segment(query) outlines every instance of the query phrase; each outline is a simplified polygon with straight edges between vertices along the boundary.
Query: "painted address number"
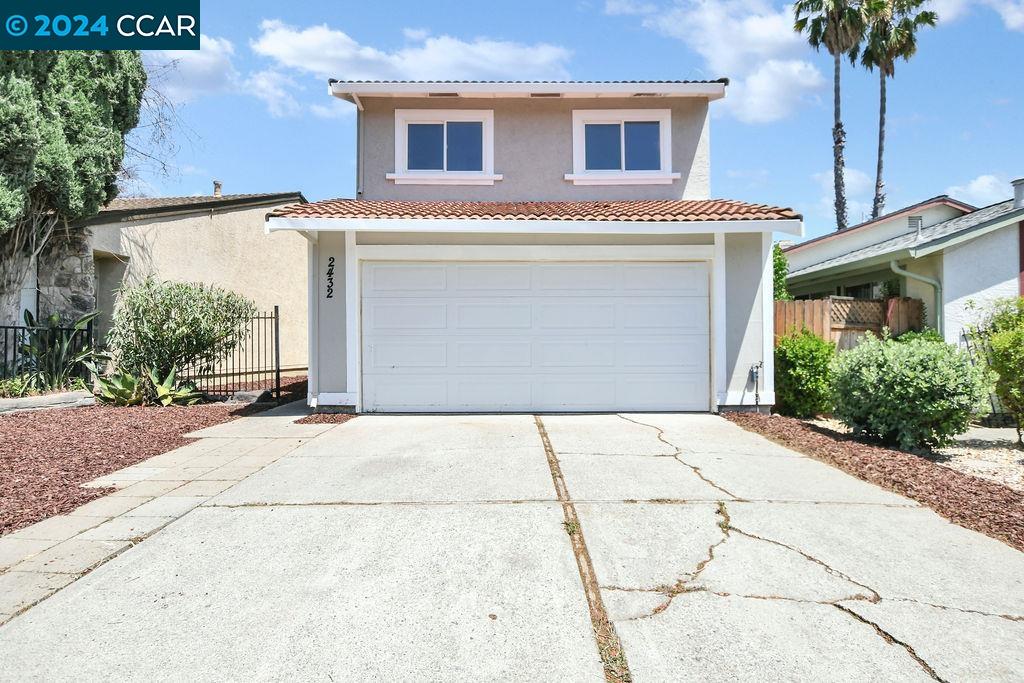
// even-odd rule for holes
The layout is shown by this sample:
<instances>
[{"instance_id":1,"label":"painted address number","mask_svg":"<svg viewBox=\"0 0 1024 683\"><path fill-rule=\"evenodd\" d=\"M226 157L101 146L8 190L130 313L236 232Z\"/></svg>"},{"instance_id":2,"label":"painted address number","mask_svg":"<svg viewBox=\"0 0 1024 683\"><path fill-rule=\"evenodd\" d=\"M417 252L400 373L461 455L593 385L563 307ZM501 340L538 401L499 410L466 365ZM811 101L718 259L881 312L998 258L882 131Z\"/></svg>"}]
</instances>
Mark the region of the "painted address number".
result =
<instances>
[{"instance_id":1,"label":"painted address number","mask_svg":"<svg viewBox=\"0 0 1024 683\"><path fill-rule=\"evenodd\" d=\"M326 275L326 286L327 290L326 297L328 299L333 299L334 290L335 257L331 256L328 260L328 265Z\"/></svg>"}]
</instances>

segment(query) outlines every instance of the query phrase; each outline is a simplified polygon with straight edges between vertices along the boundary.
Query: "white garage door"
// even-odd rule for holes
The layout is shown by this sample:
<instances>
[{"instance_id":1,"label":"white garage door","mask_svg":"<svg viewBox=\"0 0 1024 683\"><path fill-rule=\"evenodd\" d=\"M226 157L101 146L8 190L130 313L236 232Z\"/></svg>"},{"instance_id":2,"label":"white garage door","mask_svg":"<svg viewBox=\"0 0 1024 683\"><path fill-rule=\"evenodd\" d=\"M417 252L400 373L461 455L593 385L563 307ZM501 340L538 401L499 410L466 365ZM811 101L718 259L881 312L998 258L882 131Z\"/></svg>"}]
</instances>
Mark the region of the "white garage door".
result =
<instances>
[{"instance_id":1,"label":"white garage door","mask_svg":"<svg viewBox=\"0 0 1024 683\"><path fill-rule=\"evenodd\" d=\"M709 339L708 268L704 262L584 263L367 262L362 268L363 410L399 412L709 410Z\"/></svg>"}]
</instances>

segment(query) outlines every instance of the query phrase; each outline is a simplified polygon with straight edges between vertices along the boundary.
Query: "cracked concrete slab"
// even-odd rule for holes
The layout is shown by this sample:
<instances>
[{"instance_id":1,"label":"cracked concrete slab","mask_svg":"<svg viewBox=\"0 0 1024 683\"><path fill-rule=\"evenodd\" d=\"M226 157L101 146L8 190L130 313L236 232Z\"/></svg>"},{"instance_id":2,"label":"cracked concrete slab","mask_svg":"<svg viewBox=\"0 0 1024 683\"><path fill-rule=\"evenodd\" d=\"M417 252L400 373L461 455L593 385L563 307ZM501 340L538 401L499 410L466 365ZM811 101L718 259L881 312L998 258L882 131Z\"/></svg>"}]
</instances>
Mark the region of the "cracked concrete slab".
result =
<instances>
[{"instance_id":1,"label":"cracked concrete slab","mask_svg":"<svg viewBox=\"0 0 1024 683\"><path fill-rule=\"evenodd\" d=\"M843 603L846 607L879 626L898 640L907 644L945 680L1019 681L1024 673L1024 621L1011 621L1000 617L968 613L918 603L886 600L876 604L857 602Z\"/></svg>"},{"instance_id":2,"label":"cracked concrete slab","mask_svg":"<svg viewBox=\"0 0 1024 683\"><path fill-rule=\"evenodd\" d=\"M731 498L699 478L693 470L672 457L654 458L646 456L617 455L559 454L559 461L569 492L575 500L649 500L656 499L689 500L727 500Z\"/></svg>"},{"instance_id":3,"label":"cracked concrete slab","mask_svg":"<svg viewBox=\"0 0 1024 683\"><path fill-rule=\"evenodd\" d=\"M950 523L926 508L917 508L853 505L742 503L729 503L732 524L743 531L797 548L879 593L884 598L906 598L918 601L994 613L1024 615L1024 555L1000 542Z\"/></svg>"},{"instance_id":4,"label":"cracked concrete slab","mask_svg":"<svg viewBox=\"0 0 1024 683\"><path fill-rule=\"evenodd\" d=\"M708 547L721 538L715 503L676 504L626 503L577 503L576 508L600 586L653 589L673 585L683 576L688 576L707 555Z\"/></svg>"},{"instance_id":5,"label":"cracked concrete slab","mask_svg":"<svg viewBox=\"0 0 1024 683\"><path fill-rule=\"evenodd\" d=\"M631 421L643 416L593 415L550 415L543 418L545 426L554 449L561 457L567 454L594 454L650 456L671 456L678 449L658 439L658 431Z\"/></svg>"},{"instance_id":6,"label":"cracked concrete slab","mask_svg":"<svg viewBox=\"0 0 1024 683\"><path fill-rule=\"evenodd\" d=\"M243 509L201 508L13 620L0 630L0 659L5 678L55 681L109 678L111 672L130 680L181 679L298 679L601 680L602 672L579 577L557 503L532 505L255 508Z\"/></svg>"},{"instance_id":7,"label":"cracked concrete slab","mask_svg":"<svg viewBox=\"0 0 1024 683\"><path fill-rule=\"evenodd\" d=\"M209 501L209 505L336 503L416 502L554 500L555 494L542 448L491 449L455 457L448 453L410 451L391 455L344 455L343 447L338 445L340 457L306 456L303 448L292 455L270 465Z\"/></svg>"},{"instance_id":8,"label":"cracked concrete slab","mask_svg":"<svg viewBox=\"0 0 1024 683\"><path fill-rule=\"evenodd\" d=\"M901 646L888 643L871 628L834 607L811 603L718 596L707 593L685 593L676 597L668 608L652 617L615 622L635 680L697 680L706 681L751 680L849 681L853 680L932 681L930 677Z\"/></svg>"},{"instance_id":9,"label":"cracked concrete slab","mask_svg":"<svg viewBox=\"0 0 1024 683\"><path fill-rule=\"evenodd\" d=\"M703 453L697 452L680 455L683 461L698 468L705 477L744 500L843 502L900 505L917 505L913 501L846 474L828 465L808 458L770 457L759 457L728 453Z\"/></svg>"},{"instance_id":10,"label":"cracked concrete slab","mask_svg":"<svg viewBox=\"0 0 1024 683\"><path fill-rule=\"evenodd\" d=\"M649 590L633 590L610 588L602 588L601 592L609 619L614 622L618 621L645 618L667 605L670 599L664 592Z\"/></svg>"},{"instance_id":11,"label":"cracked concrete slab","mask_svg":"<svg viewBox=\"0 0 1024 683\"><path fill-rule=\"evenodd\" d=\"M687 584L687 588L699 588L714 592L753 597L765 597L824 602L834 602L846 599L873 599L877 597L871 590L808 558L793 550L762 540L751 538L734 531L714 551L714 558L695 579Z\"/></svg>"}]
</instances>

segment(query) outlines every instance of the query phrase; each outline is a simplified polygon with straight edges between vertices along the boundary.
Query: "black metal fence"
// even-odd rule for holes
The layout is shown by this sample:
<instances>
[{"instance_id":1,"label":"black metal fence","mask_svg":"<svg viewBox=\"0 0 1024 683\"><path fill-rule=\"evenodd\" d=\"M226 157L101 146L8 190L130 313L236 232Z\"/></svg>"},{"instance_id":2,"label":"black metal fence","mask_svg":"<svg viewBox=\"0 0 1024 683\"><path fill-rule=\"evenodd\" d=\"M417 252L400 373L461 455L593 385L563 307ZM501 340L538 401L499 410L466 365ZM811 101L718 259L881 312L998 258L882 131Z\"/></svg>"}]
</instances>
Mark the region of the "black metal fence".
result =
<instances>
[{"instance_id":1,"label":"black metal fence","mask_svg":"<svg viewBox=\"0 0 1024 683\"><path fill-rule=\"evenodd\" d=\"M241 326L238 344L211 367L205 368L187 368L178 374L180 380L193 382L199 390L213 398L230 399L240 392L270 392L276 402L281 400L280 319L279 307L275 306L272 312L259 313Z\"/></svg>"},{"instance_id":2,"label":"black metal fence","mask_svg":"<svg viewBox=\"0 0 1024 683\"><path fill-rule=\"evenodd\" d=\"M0 379L9 379L25 372L32 361L32 353L26 350L26 345L35 346L38 354L47 354L66 339L70 339L69 355L73 355L94 346L94 327L91 321L84 329L78 329L63 327L0 326ZM86 380L90 378L89 371L84 365L75 369L74 375Z\"/></svg>"},{"instance_id":3,"label":"black metal fence","mask_svg":"<svg viewBox=\"0 0 1024 683\"><path fill-rule=\"evenodd\" d=\"M984 330L978 330L973 333L961 332L961 342L966 349L973 365L977 366L982 365L986 367L991 367L991 348L988 342L988 336ZM991 413L982 420L983 424L996 427L1011 426L1016 426L1016 422L1013 416L1005 410L997 394L993 392L988 395Z\"/></svg>"}]
</instances>

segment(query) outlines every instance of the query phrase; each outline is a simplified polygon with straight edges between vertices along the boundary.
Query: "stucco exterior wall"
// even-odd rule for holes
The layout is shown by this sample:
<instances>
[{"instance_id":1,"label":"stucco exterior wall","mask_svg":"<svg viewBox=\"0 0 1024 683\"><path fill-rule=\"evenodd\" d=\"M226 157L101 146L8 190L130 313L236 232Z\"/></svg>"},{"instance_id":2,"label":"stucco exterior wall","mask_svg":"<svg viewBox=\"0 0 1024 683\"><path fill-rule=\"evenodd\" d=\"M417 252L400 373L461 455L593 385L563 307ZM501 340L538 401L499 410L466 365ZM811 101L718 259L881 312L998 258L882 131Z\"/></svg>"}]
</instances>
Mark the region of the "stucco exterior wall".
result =
<instances>
[{"instance_id":1,"label":"stucco exterior wall","mask_svg":"<svg viewBox=\"0 0 1024 683\"><path fill-rule=\"evenodd\" d=\"M1020 231L1017 225L1005 227L943 251L942 276L944 291L945 336L948 343L958 343L962 332L968 325L976 323L987 307L996 299L1019 296L1020 250Z\"/></svg>"},{"instance_id":2,"label":"stucco exterior wall","mask_svg":"<svg viewBox=\"0 0 1024 683\"><path fill-rule=\"evenodd\" d=\"M702 98L486 99L364 98L364 111L360 112L360 199L504 201L519 200L705 199L710 197L708 101ZM681 173L681 179L665 185L578 186L564 179L564 174L572 172L572 111L578 109L648 109L672 110L672 171ZM505 177L491 186L396 185L384 175L395 171L395 109L481 109L494 111L494 172Z\"/></svg>"},{"instance_id":3,"label":"stucco exterior wall","mask_svg":"<svg viewBox=\"0 0 1024 683\"><path fill-rule=\"evenodd\" d=\"M726 302L726 386L728 395L719 397L723 404L752 406L754 402L754 386L749 381L749 370L753 364L764 360L764 298L773 296L764 289L762 278L770 251L765 249L763 235L754 233L725 236ZM345 241L343 232L321 232L314 250L317 271L311 281L317 306L316 369L310 389L312 395L350 393L358 389L347 385L345 283ZM411 233L367 233L356 234L357 244L491 244L691 244L714 245L714 236L710 234L673 236L649 235L538 235L528 236L497 233L468 235ZM770 375L762 378L761 395L763 405L771 404L773 383ZM327 272L330 257L334 257L333 298L326 297Z\"/></svg>"},{"instance_id":4,"label":"stucco exterior wall","mask_svg":"<svg viewBox=\"0 0 1024 683\"><path fill-rule=\"evenodd\" d=\"M764 257L762 253L762 236L758 234L733 234L725 236L726 298L726 359L728 396L722 402L728 405L755 405L755 388L750 379L750 370L754 364L764 360L764 333L763 296L773 297L773 293L767 293L763 279ZM771 403L763 394L762 404ZM766 385L763 381L760 389L764 395ZM773 378L767 377L769 384L773 386Z\"/></svg>"},{"instance_id":5,"label":"stucco exterior wall","mask_svg":"<svg viewBox=\"0 0 1024 683\"><path fill-rule=\"evenodd\" d=\"M281 360L283 369L307 367L307 260L306 239L295 233L264 234L265 216L274 206L262 206L236 210L163 217L93 226L93 250L122 260L124 264L123 284L136 284L151 275L166 280L202 282L234 291L252 299L261 311L270 311L275 304L281 307ZM112 283L109 273L102 284L108 288ZM103 311L103 319L109 319L110 311ZM108 301L109 297L100 296L99 301Z\"/></svg>"}]
</instances>

